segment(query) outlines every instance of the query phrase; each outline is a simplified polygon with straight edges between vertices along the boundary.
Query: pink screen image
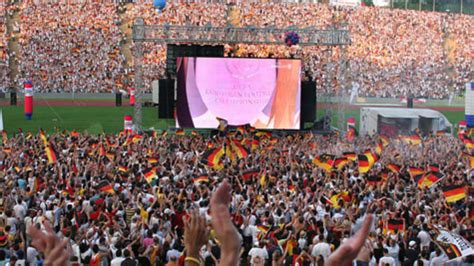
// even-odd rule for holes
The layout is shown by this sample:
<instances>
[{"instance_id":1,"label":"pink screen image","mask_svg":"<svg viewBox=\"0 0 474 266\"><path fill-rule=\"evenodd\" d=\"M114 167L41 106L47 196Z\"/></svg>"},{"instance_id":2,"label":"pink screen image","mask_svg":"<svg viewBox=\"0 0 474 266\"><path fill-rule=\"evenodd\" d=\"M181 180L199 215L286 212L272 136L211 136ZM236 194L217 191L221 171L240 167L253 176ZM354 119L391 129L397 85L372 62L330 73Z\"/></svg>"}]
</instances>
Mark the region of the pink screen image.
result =
<instances>
[{"instance_id":1,"label":"pink screen image","mask_svg":"<svg viewBox=\"0 0 474 266\"><path fill-rule=\"evenodd\" d=\"M217 58L185 57L177 60L178 89L177 122L177 127L210 128L217 128L219 124L217 117L226 119L229 125L241 125L248 124L261 129L299 129L300 125L301 69L301 61L292 59L264 59L242 58Z\"/></svg>"}]
</instances>

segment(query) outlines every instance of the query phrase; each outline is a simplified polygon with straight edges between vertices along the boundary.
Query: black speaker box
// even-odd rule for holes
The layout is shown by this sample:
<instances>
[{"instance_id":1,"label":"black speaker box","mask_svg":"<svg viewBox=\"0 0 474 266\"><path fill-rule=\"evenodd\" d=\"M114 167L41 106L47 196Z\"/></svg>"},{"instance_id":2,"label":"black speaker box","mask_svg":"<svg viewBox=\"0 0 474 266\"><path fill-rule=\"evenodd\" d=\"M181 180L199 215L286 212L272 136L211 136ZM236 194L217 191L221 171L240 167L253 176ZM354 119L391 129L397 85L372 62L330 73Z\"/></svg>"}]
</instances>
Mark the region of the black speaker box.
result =
<instances>
[{"instance_id":1,"label":"black speaker box","mask_svg":"<svg viewBox=\"0 0 474 266\"><path fill-rule=\"evenodd\" d=\"M174 102L175 102L174 95L174 89L175 80L171 79L162 79L164 80L159 80L159 91L158 114L158 118L163 119L169 119L173 118Z\"/></svg>"}]
</instances>

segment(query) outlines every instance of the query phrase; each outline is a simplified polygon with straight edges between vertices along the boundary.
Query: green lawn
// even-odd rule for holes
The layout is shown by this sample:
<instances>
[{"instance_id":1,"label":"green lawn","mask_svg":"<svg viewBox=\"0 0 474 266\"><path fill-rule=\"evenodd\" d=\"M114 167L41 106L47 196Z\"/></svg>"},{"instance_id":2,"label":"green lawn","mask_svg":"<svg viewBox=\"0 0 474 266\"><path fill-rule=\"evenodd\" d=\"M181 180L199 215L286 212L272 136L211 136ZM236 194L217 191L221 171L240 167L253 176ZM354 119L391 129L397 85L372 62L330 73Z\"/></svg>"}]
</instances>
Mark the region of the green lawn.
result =
<instances>
[{"instance_id":1,"label":"green lawn","mask_svg":"<svg viewBox=\"0 0 474 266\"><path fill-rule=\"evenodd\" d=\"M8 106L2 108L3 114L4 128L9 132L13 132L20 128L26 131L36 132L41 128L48 132L52 132L55 128L71 130L75 129L79 131L87 131L94 134L100 133L104 131L108 133L117 132L123 129L123 117L128 114L133 116L133 107L84 107L62 106L38 106L34 108L33 118L31 121L25 120L22 106ZM157 128L164 128L174 125L174 121L158 120L157 115L157 109L149 107L144 109L142 118L144 128L154 127Z\"/></svg>"},{"instance_id":2,"label":"green lawn","mask_svg":"<svg viewBox=\"0 0 474 266\"><path fill-rule=\"evenodd\" d=\"M24 119L23 106L7 106L2 108L3 114L4 127L9 133L14 132L21 128L25 131L37 132L39 128L43 128L46 132L52 132L55 128L71 130L86 131L95 134L103 132L110 133L117 132L123 129L123 117L128 114L133 115L133 107L126 106L120 107L97 107L57 106L38 106L34 108L33 120L29 121ZM157 119L157 109L150 107L143 107L143 128L148 128L153 127L157 129L164 129L170 127L174 127L174 120ZM460 111L444 111L443 113L453 125L457 125L459 121L464 119L464 112ZM351 116L356 119L357 125L359 125L359 110L346 110L345 119ZM324 114L324 110L317 110L317 117L319 118ZM333 123L336 127L337 114L333 114Z\"/></svg>"}]
</instances>

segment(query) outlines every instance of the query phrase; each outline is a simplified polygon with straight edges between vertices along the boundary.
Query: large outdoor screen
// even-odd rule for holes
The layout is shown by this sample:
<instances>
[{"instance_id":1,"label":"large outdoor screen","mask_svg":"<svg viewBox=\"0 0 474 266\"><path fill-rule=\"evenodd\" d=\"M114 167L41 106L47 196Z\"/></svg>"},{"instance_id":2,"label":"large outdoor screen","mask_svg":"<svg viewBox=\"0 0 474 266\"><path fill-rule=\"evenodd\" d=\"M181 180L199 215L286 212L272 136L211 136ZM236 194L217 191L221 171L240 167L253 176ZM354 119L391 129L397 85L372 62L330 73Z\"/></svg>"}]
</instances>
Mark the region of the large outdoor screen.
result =
<instances>
[{"instance_id":1,"label":"large outdoor screen","mask_svg":"<svg viewBox=\"0 0 474 266\"><path fill-rule=\"evenodd\" d=\"M301 94L300 83L301 60L288 59L263 59L241 58L216 58L184 57L177 59L178 98L177 109L177 126L189 128L217 128L219 123L216 118L222 118L228 121L228 125L241 125L248 124L261 129L300 129L300 98Z\"/></svg>"}]
</instances>

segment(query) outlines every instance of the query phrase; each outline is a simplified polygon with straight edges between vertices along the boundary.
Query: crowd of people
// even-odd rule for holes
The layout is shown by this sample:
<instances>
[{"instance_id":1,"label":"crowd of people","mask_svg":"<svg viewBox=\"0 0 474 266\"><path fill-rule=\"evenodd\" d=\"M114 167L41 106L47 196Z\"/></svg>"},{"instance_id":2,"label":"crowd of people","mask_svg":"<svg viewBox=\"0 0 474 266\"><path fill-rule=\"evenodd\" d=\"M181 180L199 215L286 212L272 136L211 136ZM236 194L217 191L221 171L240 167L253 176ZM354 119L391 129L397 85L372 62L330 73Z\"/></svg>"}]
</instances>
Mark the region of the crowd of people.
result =
<instances>
[{"instance_id":1,"label":"crowd of people","mask_svg":"<svg viewBox=\"0 0 474 266\"><path fill-rule=\"evenodd\" d=\"M7 50L8 46L7 34L6 19L7 5L2 2L0 5L0 89L8 86L9 79L8 75L9 71L8 66L8 54Z\"/></svg>"},{"instance_id":2,"label":"crowd of people","mask_svg":"<svg viewBox=\"0 0 474 266\"><path fill-rule=\"evenodd\" d=\"M123 68L124 58L120 50L120 45L123 40L123 35L118 26L120 22L116 9L117 5L109 1L100 2L76 1L66 3L59 1L42 2L30 1L22 1L20 9L21 14L20 55L19 53L19 83L27 79L32 80L37 88L43 92L113 92L125 77Z\"/></svg>"},{"instance_id":3,"label":"crowd of people","mask_svg":"<svg viewBox=\"0 0 474 266\"><path fill-rule=\"evenodd\" d=\"M352 44L343 49L336 47L330 50L326 47L288 47L284 45L226 45L226 56L275 57L297 57L303 60L305 78L316 80L319 93L336 93L342 88L349 91L355 83L361 96L384 97L397 97L411 95L418 97L447 98L451 94L462 93L465 82L472 80L472 75L474 20L469 15L389 9L373 7L345 8L316 3L240 3L231 5L222 3L169 3L163 11L156 10L149 1L136 1L130 4L108 3L96 3L81 1L63 4L58 1L41 2L33 1L22 1L20 5L21 19L20 25L21 29L19 63L20 73L14 81L17 86L26 79L32 79L39 91L68 92L72 91L93 92L109 92L119 89L128 80L133 80L133 58L125 59L120 49L124 43L124 33L117 27L121 23L128 25L141 16L147 24L198 25L249 27L247 26L286 28L292 26L303 28L311 27L323 29L336 25L350 30ZM162 44L145 44L144 70L145 86L149 88L152 80L164 78L166 73L166 47ZM342 64L343 60L348 60L348 64Z\"/></svg>"},{"instance_id":4,"label":"crowd of people","mask_svg":"<svg viewBox=\"0 0 474 266\"><path fill-rule=\"evenodd\" d=\"M350 140L336 133L322 136L310 133L278 134L245 129L225 134L214 135L176 132L137 134L118 134L94 136L74 131L35 134L23 132L8 135L4 132L0 158L1 189L0 238L0 262L28 262L32 265L40 265L53 251L52 243L42 243L39 236L43 230L58 239L58 244L67 255L65 247L69 246L70 256L66 257L73 265L152 265L181 265L187 257L196 258L205 265L217 265L231 258L226 249L233 245L238 260L244 265L322 265L330 262L337 248L346 245L345 252L349 252L353 237L370 212L374 218L367 240L354 251L354 263L362 265L472 265L474 261L472 256L452 260L431 241L431 226L438 225L474 243L474 202L472 192L472 164L464 154L469 152L462 141L449 135L435 134L422 137L415 142L381 136L361 136ZM414 167L422 172L438 173L439 181L423 188L413 175ZM465 195L452 202L444 193L445 186L463 186ZM225 189L224 206L214 207L211 197L222 182ZM356 156L371 153L373 162L369 170L362 170ZM237 231L235 235L217 220L226 218L226 210ZM346 161L325 167L331 154ZM344 262L328 265L349 265ZM231 236L222 237L224 230ZM189 217L198 222L190 223Z\"/></svg>"}]
</instances>

